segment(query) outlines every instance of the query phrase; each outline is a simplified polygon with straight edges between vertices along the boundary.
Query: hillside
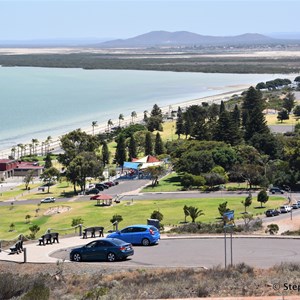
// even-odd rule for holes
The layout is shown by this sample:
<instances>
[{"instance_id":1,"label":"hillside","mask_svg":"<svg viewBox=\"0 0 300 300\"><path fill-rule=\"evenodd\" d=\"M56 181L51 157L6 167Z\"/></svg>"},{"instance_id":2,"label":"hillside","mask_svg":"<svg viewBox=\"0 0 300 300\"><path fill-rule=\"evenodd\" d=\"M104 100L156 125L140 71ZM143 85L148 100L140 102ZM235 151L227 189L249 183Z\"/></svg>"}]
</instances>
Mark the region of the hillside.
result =
<instances>
[{"instance_id":1,"label":"hillside","mask_svg":"<svg viewBox=\"0 0 300 300\"><path fill-rule=\"evenodd\" d=\"M202 35L190 32L184 31L173 32L163 31L153 31L138 36L127 39L119 39L105 42L97 44L98 47L153 47L176 46L197 46L204 45L202 46L230 45L235 45L242 44L247 45L262 44L273 43L278 40L260 34L254 33L247 33L242 35L234 36L214 36Z\"/></svg>"}]
</instances>

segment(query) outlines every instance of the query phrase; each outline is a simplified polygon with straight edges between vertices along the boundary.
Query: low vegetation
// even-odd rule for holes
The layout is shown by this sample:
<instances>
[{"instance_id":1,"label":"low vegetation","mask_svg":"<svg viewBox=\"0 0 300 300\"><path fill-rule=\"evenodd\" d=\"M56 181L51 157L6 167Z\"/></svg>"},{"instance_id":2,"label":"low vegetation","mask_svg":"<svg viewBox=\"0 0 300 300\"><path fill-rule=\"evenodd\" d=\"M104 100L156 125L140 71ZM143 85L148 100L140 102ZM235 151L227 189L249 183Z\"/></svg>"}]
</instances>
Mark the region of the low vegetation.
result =
<instances>
[{"instance_id":1,"label":"low vegetation","mask_svg":"<svg viewBox=\"0 0 300 300\"><path fill-rule=\"evenodd\" d=\"M282 285L286 282L297 285L299 276L300 264L285 263L266 270L262 269L255 269L243 263L225 269L219 266L207 269L198 268L158 269L141 269L129 270L123 269L99 270L99 268L91 268L86 264L82 264L74 269L71 264L67 265L58 264L56 268L52 265L48 267L35 265L26 265L26 270L18 265L18 274L13 274L8 271L0 273L0 279L1 299L9 299L14 298L47 300L52 299L131 299L163 299L207 297L254 296L276 296L299 295L297 290L284 291ZM278 289L274 288L277 283L281 284Z\"/></svg>"}]
</instances>

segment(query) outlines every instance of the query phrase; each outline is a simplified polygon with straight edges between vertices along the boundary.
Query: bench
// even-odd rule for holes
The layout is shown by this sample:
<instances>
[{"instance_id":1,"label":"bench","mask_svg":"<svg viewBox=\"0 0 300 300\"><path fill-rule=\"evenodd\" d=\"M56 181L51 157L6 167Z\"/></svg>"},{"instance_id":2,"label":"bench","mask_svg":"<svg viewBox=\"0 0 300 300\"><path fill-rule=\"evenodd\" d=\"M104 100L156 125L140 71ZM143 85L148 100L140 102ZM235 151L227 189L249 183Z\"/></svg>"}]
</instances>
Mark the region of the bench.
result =
<instances>
[{"instance_id":1,"label":"bench","mask_svg":"<svg viewBox=\"0 0 300 300\"><path fill-rule=\"evenodd\" d=\"M10 252L11 250L10 254L14 254L16 253L18 254L22 252L23 250L23 240L21 240L17 241L14 245L15 246L10 247Z\"/></svg>"},{"instance_id":2,"label":"bench","mask_svg":"<svg viewBox=\"0 0 300 300\"><path fill-rule=\"evenodd\" d=\"M39 237L39 245L51 244L56 242L59 243L58 237L59 233L47 233L43 235L42 235L40 239Z\"/></svg>"},{"instance_id":3,"label":"bench","mask_svg":"<svg viewBox=\"0 0 300 300\"><path fill-rule=\"evenodd\" d=\"M99 234L99 237L103 237L104 236L103 231L104 231L104 227L100 227L99 225L99 227L95 226L97 227L93 227L85 228L83 231L83 238L87 238L87 233L90 232L91 232L91 238L95 238L95 235L98 230Z\"/></svg>"}]
</instances>

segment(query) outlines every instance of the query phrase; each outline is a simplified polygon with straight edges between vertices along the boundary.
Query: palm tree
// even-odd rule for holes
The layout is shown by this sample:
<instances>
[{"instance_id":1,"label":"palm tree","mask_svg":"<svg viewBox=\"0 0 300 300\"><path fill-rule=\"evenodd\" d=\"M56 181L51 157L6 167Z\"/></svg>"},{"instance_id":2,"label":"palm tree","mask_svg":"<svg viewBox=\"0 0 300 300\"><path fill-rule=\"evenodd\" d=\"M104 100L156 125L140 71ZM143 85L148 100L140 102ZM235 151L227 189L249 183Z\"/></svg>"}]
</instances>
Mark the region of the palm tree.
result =
<instances>
[{"instance_id":1,"label":"palm tree","mask_svg":"<svg viewBox=\"0 0 300 300\"><path fill-rule=\"evenodd\" d=\"M97 125L98 127L97 122L97 121L93 121L92 124L93 134L94 136L94 129Z\"/></svg>"},{"instance_id":2,"label":"palm tree","mask_svg":"<svg viewBox=\"0 0 300 300\"><path fill-rule=\"evenodd\" d=\"M33 139L31 140L32 144L32 149L33 155L38 153L35 152L38 150L36 148L39 143L38 139Z\"/></svg>"},{"instance_id":3,"label":"palm tree","mask_svg":"<svg viewBox=\"0 0 300 300\"><path fill-rule=\"evenodd\" d=\"M109 132L111 130L111 126L113 126L113 123L111 119L109 119L107 123L108 129Z\"/></svg>"},{"instance_id":4,"label":"palm tree","mask_svg":"<svg viewBox=\"0 0 300 300\"><path fill-rule=\"evenodd\" d=\"M27 146L29 145L25 144L23 146L23 152L24 150L23 155L26 156L27 152L26 154L27 150Z\"/></svg>"},{"instance_id":5,"label":"palm tree","mask_svg":"<svg viewBox=\"0 0 300 300\"><path fill-rule=\"evenodd\" d=\"M147 123L148 117L148 111L146 110L145 109L144 114L143 120L146 124Z\"/></svg>"},{"instance_id":6,"label":"palm tree","mask_svg":"<svg viewBox=\"0 0 300 300\"><path fill-rule=\"evenodd\" d=\"M14 159L15 158L16 152L16 148L14 145L11 149L11 155Z\"/></svg>"},{"instance_id":7,"label":"palm tree","mask_svg":"<svg viewBox=\"0 0 300 300\"><path fill-rule=\"evenodd\" d=\"M17 155L19 159L22 155L22 148L23 144L19 143L20 144L17 144L18 155Z\"/></svg>"},{"instance_id":8,"label":"palm tree","mask_svg":"<svg viewBox=\"0 0 300 300\"><path fill-rule=\"evenodd\" d=\"M46 153L45 148L45 144L47 144L43 141L41 144L41 154L43 157L44 153L45 151Z\"/></svg>"},{"instance_id":9,"label":"palm tree","mask_svg":"<svg viewBox=\"0 0 300 300\"><path fill-rule=\"evenodd\" d=\"M125 115L121 114L119 116L119 127L121 127L121 119L123 121L124 120L124 116Z\"/></svg>"},{"instance_id":10,"label":"palm tree","mask_svg":"<svg viewBox=\"0 0 300 300\"><path fill-rule=\"evenodd\" d=\"M47 146L47 150L44 151L47 153L48 153L50 149L50 145L52 141L52 137L50 136L48 136L45 142L45 143Z\"/></svg>"},{"instance_id":11,"label":"palm tree","mask_svg":"<svg viewBox=\"0 0 300 300\"><path fill-rule=\"evenodd\" d=\"M198 208L192 206L188 206L190 207L187 207L187 211L192 220L192 223L195 223L196 218L197 218L202 215L204 215L203 211L198 209Z\"/></svg>"},{"instance_id":12,"label":"palm tree","mask_svg":"<svg viewBox=\"0 0 300 300\"><path fill-rule=\"evenodd\" d=\"M133 123L135 122L133 121L135 117L136 118L137 118L137 114L134 110L131 114L132 122Z\"/></svg>"},{"instance_id":13,"label":"palm tree","mask_svg":"<svg viewBox=\"0 0 300 300\"><path fill-rule=\"evenodd\" d=\"M33 150L33 144L29 144L29 149L30 153L29 151L31 157Z\"/></svg>"}]
</instances>

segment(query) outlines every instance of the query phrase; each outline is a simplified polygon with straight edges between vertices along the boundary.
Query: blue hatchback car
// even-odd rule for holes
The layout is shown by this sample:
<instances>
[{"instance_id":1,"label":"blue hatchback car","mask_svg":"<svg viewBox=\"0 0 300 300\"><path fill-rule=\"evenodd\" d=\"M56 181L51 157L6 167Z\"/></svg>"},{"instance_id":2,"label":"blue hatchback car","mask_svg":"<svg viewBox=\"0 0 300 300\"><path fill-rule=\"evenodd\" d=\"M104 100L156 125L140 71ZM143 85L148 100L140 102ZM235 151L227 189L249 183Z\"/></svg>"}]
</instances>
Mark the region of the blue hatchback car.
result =
<instances>
[{"instance_id":1,"label":"blue hatchback car","mask_svg":"<svg viewBox=\"0 0 300 300\"><path fill-rule=\"evenodd\" d=\"M158 242L160 238L160 234L157 228L151 225L132 225L125 228L120 231L114 232L106 236L109 238L116 238L132 244L147 246L158 243Z\"/></svg>"}]
</instances>

